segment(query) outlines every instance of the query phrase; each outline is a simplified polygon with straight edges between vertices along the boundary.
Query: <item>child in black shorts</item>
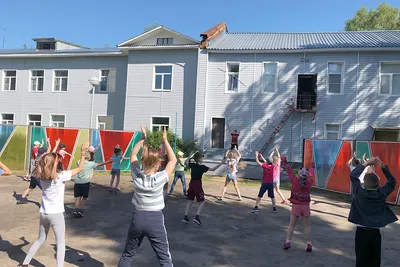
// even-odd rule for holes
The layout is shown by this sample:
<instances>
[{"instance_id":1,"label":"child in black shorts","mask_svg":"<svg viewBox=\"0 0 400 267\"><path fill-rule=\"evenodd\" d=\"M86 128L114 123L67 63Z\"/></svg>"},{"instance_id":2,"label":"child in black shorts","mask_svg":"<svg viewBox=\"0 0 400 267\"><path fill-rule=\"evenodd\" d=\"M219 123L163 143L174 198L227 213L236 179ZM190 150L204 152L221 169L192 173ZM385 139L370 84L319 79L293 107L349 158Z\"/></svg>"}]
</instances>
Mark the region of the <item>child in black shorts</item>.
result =
<instances>
[{"instance_id":1,"label":"child in black shorts","mask_svg":"<svg viewBox=\"0 0 400 267\"><path fill-rule=\"evenodd\" d=\"M195 198L200 204L197 211L197 216L192 220L201 227L202 223L199 216L202 209L205 203L204 192L202 186L202 175L208 171L214 171L218 169L224 162L225 158L219 164L212 168L210 168L202 164L204 155L198 151L193 154L186 159L185 166L189 163L189 167L191 171L191 179L189 184L189 188L187 192L187 199L188 201L184 218L182 221L184 223L189 223L189 219L188 215L191 209L193 202ZM189 162L193 158L194 162Z\"/></svg>"}]
</instances>

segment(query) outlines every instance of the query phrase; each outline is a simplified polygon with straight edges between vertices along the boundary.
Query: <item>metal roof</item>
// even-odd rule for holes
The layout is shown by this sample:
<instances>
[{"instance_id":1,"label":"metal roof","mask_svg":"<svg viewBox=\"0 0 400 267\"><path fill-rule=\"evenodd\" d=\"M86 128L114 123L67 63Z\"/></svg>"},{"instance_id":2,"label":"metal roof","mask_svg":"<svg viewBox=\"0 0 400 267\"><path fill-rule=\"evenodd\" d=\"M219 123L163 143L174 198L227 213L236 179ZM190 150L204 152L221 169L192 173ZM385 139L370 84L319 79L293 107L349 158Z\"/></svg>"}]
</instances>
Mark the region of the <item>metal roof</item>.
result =
<instances>
[{"instance_id":1,"label":"metal roof","mask_svg":"<svg viewBox=\"0 0 400 267\"><path fill-rule=\"evenodd\" d=\"M0 54L2 55L23 54L50 54L48 55L55 54L53 55L62 54L99 54L116 53L121 52L121 50L117 48L97 48L95 49L77 49L55 50L47 50L25 49L0 49Z\"/></svg>"},{"instance_id":2,"label":"metal roof","mask_svg":"<svg viewBox=\"0 0 400 267\"><path fill-rule=\"evenodd\" d=\"M400 48L400 31L392 30L388 31L361 31L337 32L303 33L225 33L210 41L207 48L211 50L302 50L325 49L338 49L361 48Z\"/></svg>"}]
</instances>

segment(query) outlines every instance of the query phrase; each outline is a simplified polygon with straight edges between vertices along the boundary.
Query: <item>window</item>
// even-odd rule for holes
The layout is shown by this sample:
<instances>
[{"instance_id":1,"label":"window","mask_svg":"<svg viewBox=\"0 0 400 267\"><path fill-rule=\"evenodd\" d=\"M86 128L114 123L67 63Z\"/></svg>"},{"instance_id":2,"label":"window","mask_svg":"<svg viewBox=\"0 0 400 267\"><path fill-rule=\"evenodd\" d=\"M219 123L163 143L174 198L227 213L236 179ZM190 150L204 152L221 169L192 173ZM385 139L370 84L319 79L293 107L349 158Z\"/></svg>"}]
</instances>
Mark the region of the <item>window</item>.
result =
<instances>
[{"instance_id":1,"label":"window","mask_svg":"<svg viewBox=\"0 0 400 267\"><path fill-rule=\"evenodd\" d=\"M104 130L113 130L113 116L98 116L97 119L97 129Z\"/></svg>"},{"instance_id":2,"label":"window","mask_svg":"<svg viewBox=\"0 0 400 267\"><path fill-rule=\"evenodd\" d=\"M41 115L28 115L28 125L33 126L41 126Z\"/></svg>"},{"instance_id":3,"label":"window","mask_svg":"<svg viewBox=\"0 0 400 267\"><path fill-rule=\"evenodd\" d=\"M228 77L227 88L227 92L238 92L239 78L239 63L227 63L227 73Z\"/></svg>"},{"instance_id":4,"label":"window","mask_svg":"<svg viewBox=\"0 0 400 267\"><path fill-rule=\"evenodd\" d=\"M264 92L274 92L276 91L277 79L277 71L278 63L264 63L263 83L263 88Z\"/></svg>"},{"instance_id":5,"label":"window","mask_svg":"<svg viewBox=\"0 0 400 267\"><path fill-rule=\"evenodd\" d=\"M339 94L343 93L343 84L342 80L343 72L343 63L328 63L328 75L329 73L328 82L328 93L333 94Z\"/></svg>"},{"instance_id":6,"label":"window","mask_svg":"<svg viewBox=\"0 0 400 267\"><path fill-rule=\"evenodd\" d=\"M15 91L16 89L16 71L14 70L12 71L4 71L4 90L7 91Z\"/></svg>"},{"instance_id":7,"label":"window","mask_svg":"<svg viewBox=\"0 0 400 267\"><path fill-rule=\"evenodd\" d=\"M55 42L51 42L47 43L38 42L36 46L36 49L41 50L55 50L55 46L56 46Z\"/></svg>"},{"instance_id":8,"label":"window","mask_svg":"<svg viewBox=\"0 0 400 267\"><path fill-rule=\"evenodd\" d=\"M66 70L57 70L55 71L54 86L54 91L57 92L65 92L67 91L68 77L68 71Z\"/></svg>"},{"instance_id":9,"label":"window","mask_svg":"<svg viewBox=\"0 0 400 267\"><path fill-rule=\"evenodd\" d=\"M325 127L325 138L328 139L332 140L336 140L341 138L341 125L339 124L326 124Z\"/></svg>"},{"instance_id":10,"label":"window","mask_svg":"<svg viewBox=\"0 0 400 267\"><path fill-rule=\"evenodd\" d=\"M374 140L377 141L396 142L400 141L400 131L398 130L376 130L374 133Z\"/></svg>"},{"instance_id":11,"label":"window","mask_svg":"<svg viewBox=\"0 0 400 267\"><path fill-rule=\"evenodd\" d=\"M41 92L43 91L44 77L44 71L42 70L32 70L31 73L31 91L36 92Z\"/></svg>"},{"instance_id":12,"label":"window","mask_svg":"<svg viewBox=\"0 0 400 267\"><path fill-rule=\"evenodd\" d=\"M381 63L380 86L380 93L382 94L395 95L400 95L400 63Z\"/></svg>"},{"instance_id":13,"label":"window","mask_svg":"<svg viewBox=\"0 0 400 267\"><path fill-rule=\"evenodd\" d=\"M170 91L172 86L172 66L170 65L164 65L162 66L155 66L155 73L154 90L166 91Z\"/></svg>"},{"instance_id":14,"label":"window","mask_svg":"<svg viewBox=\"0 0 400 267\"><path fill-rule=\"evenodd\" d=\"M14 114L1 114L1 124L11 125L14 124Z\"/></svg>"},{"instance_id":15,"label":"window","mask_svg":"<svg viewBox=\"0 0 400 267\"><path fill-rule=\"evenodd\" d=\"M51 115L51 124L50 122L51 127L62 128L66 127L65 126L65 115Z\"/></svg>"},{"instance_id":16,"label":"window","mask_svg":"<svg viewBox=\"0 0 400 267\"><path fill-rule=\"evenodd\" d=\"M172 45L173 43L173 38L157 38L157 45Z\"/></svg>"},{"instance_id":17,"label":"window","mask_svg":"<svg viewBox=\"0 0 400 267\"><path fill-rule=\"evenodd\" d=\"M101 81L99 85L99 91L104 92L109 91L113 92L115 91L116 77L116 70L114 69L104 69L106 70L101 70Z\"/></svg>"},{"instance_id":18,"label":"window","mask_svg":"<svg viewBox=\"0 0 400 267\"><path fill-rule=\"evenodd\" d=\"M169 126L169 117L152 117L152 127L151 127L153 132L155 131L159 131L163 130L164 125L168 130Z\"/></svg>"}]
</instances>

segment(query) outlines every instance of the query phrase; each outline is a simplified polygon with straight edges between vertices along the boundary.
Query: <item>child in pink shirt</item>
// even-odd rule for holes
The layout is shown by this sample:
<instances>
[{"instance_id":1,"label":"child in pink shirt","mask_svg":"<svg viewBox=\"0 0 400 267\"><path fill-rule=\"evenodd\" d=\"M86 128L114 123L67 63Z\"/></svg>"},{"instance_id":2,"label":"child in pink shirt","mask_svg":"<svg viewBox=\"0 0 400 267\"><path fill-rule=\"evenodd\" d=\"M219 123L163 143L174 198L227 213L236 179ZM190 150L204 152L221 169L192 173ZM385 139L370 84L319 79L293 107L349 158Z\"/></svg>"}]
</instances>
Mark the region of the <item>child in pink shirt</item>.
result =
<instances>
[{"instance_id":1,"label":"child in pink shirt","mask_svg":"<svg viewBox=\"0 0 400 267\"><path fill-rule=\"evenodd\" d=\"M280 187L280 183L281 163L281 156L279 151L277 147L276 146L272 152L271 151L270 158L274 159L273 160L273 165L275 166L273 174L273 184L274 188L282 200L281 204L285 204L287 202L286 201L279 187ZM276 154L276 155L273 154L277 153Z\"/></svg>"},{"instance_id":2,"label":"child in pink shirt","mask_svg":"<svg viewBox=\"0 0 400 267\"><path fill-rule=\"evenodd\" d=\"M304 227L304 231L306 235L307 240L307 244L306 251L311 253L312 249L312 245L310 239L311 232L310 231L310 193L313 181L313 180L309 174L308 170L304 168L300 168L298 173L299 177L295 176L291 167L287 162L285 157L282 157L282 162L285 169L292 185L291 191L291 195L289 200L292 204L292 206L290 218L290 222L287 234L286 241L283 247L286 251L290 248L290 244L293 233L299 217L303 218Z\"/></svg>"}]
</instances>

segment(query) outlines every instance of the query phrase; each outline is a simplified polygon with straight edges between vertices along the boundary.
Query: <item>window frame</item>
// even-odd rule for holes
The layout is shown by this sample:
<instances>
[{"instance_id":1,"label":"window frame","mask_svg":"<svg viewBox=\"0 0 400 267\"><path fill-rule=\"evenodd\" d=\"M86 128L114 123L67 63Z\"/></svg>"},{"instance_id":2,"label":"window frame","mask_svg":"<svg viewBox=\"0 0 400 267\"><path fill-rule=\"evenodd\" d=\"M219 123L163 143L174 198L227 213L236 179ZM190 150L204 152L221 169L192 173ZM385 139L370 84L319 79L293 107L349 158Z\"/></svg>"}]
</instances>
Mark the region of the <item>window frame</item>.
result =
<instances>
[{"instance_id":1,"label":"window frame","mask_svg":"<svg viewBox=\"0 0 400 267\"><path fill-rule=\"evenodd\" d=\"M49 126L53 128L66 128L66 114L50 114L49 120L50 120ZM57 126L53 126L53 122L54 122L52 117L54 116L64 116L64 126L62 127Z\"/></svg>"},{"instance_id":2,"label":"window frame","mask_svg":"<svg viewBox=\"0 0 400 267\"><path fill-rule=\"evenodd\" d=\"M324 139L327 140L342 140L342 124L340 123L325 123L324 126ZM327 125L337 125L339 126L339 130L337 132L335 131L327 131ZM327 136L328 138L328 133L336 133L338 134L338 138L336 139L328 139Z\"/></svg>"},{"instance_id":3,"label":"window frame","mask_svg":"<svg viewBox=\"0 0 400 267\"><path fill-rule=\"evenodd\" d=\"M112 130L114 130L114 115L98 114L96 116L96 129L101 130L107 130L106 128L102 129L99 128L99 125L102 124L106 125L105 123L101 122L99 122L99 117L112 117Z\"/></svg>"},{"instance_id":4,"label":"window frame","mask_svg":"<svg viewBox=\"0 0 400 267\"><path fill-rule=\"evenodd\" d=\"M104 76L102 75L102 71L109 71L113 69L114 68L102 68L98 70L100 71L99 72L100 82L98 86L97 91L102 93L107 92L109 92L108 84L108 80L109 74L108 76ZM101 90L102 78L103 77L107 77L107 81L106 90Z\"/></svg>"},{"instance_id":5,"label":"window frame","mask_svg":"<svg viewBox=\"0 0 400 267\"><path fill-rule=\"evenodd\" d=\"M36 69L30 69L29 72L29 92L38 93L43 93L44 89L45 75L45 70L43 69L44 70ZM32 89L32 78L36 77L36 85L38 85L38 80L40 76L33 76L32 73L34 71L43 71L43 77L42 75L43 83L43 87L41 91L35 90L34 92Z\"/></svg>"},{"instance_id":6,"label":"window frame","mask_svg":"<svg viewBox=\"0 0 400 267\"><path fill-rule=\"evenodd\" d=\"M327 76L326 81L327 95L344 95L344 90L345 72L345 61L328 61L327 63L326 70ZM330 92L330 88L329 75L330 77L329 68L329 64L341 64L342 66L341 76L340 89L340 93L334 93ZM335 74L339 74L337 73L332 73Z\"/></svg>"},{"instance_id":7,"label":"window frame","mask_svg":"<svg viewBox=\"0 0 400 267\"><path fill-rule=\"evenodd\" d=\"M152 91L157 92L171 92L173 88L173 81L174 65L170 63L166 63L164 64L153 64L153 76L152 87ZM171 66L171 89L155 89L156 83L156 67L158 67L159 66ZM164 85L164 75L167 73L160 73L161 76L162 74L162 82L161 87L165 86Z\"/></svg>"},{"instance_id":8,"label":"window frame","mask_svg":"<svg viewBox=\"0 0 400 267\"><path fill-rule=\"evenodd\" d=\"M393 96L396 97L400 96L400 92L399 94L394 94L392 93L393 85L393 74L395 75L399 75L400 77L400 73L382 73L382 64L395 64L400 65L400 61L380 61L379 70L379 88L378 95L389 97ZM389 88L389 92L388 94L384 93L381 93L382 85L381 87L382 76L389 76L390 78Z\"/></svg>"},{"instance_id":9,"label":"window frame","mask_svg":"<svg viewBox=\"0 0 400 267\"><path fill-rule=\"evenodd\" d=\"M234 94L239 93L240 89L240 76L241 62L227 61L226 60L225 67L226 70L225 77L226 84L225 89L225 94ZM229 82L229 77L230 73L234 73L228 71L228 65L230 64L237 64L239 65L238 78L238 84L237 91L230 91L228 90Z\"/></svg>"},{"instance_id":10,"label":"window frame","mask_svg":"<svg viewBox=\"0 0 400 267\"><path fill-rule=\"evenodd\" d=\"M151 115L150 118L150 128L153 133L153 118L168 118L168 129L171 129L171 116L165 116L155 115ZM163 127L163 125L159 125L159 127ZM158 125L157 123L156 125Z\"/></svg>"},{"instance_id":11,"label":"window frame","mask_svg":"<svg viewBox=\"0 0 400 267\"><path fill-rule=\"evenodd\" d=\"M17 86L17 82L18 70L14 69L4 69L3 72L2 87L2 91L9 92L16 92ZM13 90L5 90L5 79L9 76L6 76L6 72L9 71L14 71L16 72L15 77L15 89Z\"/></svg>"},{"instance_id":12,"label":"window frame","mask_svg":"<svg viewBox=\"0 0 400 267\"><path fill-rule=\"evenodd\" d=\"M43 126L43 114L37 113L28 113L27 116L27 125L30 126L40 127ZM30 122L29 117L31 115L36 115L40 116L40 124L39 126L35 125L30 125L29 122Z\"/></svg>"},{"instance_id":13,"label":"window frame","mask_svg":"<svg viewBox=\"0 0 400 267\"><path fill-rule=\"evenodd\" d=\"M70 73L69 70L65 69L54 69L53 72L52 88L52 92L55 93L67 93L68 91L70 77ZM56 73L56 71L67 71L67 87L66 91L61 91L63 90L57 91L55 91L55 79L57 78ZM62 86L62 83L60 83L60 90ZM66 77L60 77L62 79Z\"/></svg>"},{"instance_id":14,"label":"window frame","mask_svg":"<svg viewBox=\"0 0 400 267\"><path fill-rule=\"evenodd\" d=\"M1 118L0 123L2 125L15 125L15 113L0 113ZM3 115L12 115L13 117L13 119L12 124L7 123L5 124L3 122Z\"/></svg>"},{"instance_id":15,"label":"window frame","mask_svg":"<svg viewBox=\"0 0 400 267\"><path fill-rule=\"evenodd\" d=\"M173 39L175 38L171 37L158 37L156 40L156 45L162 46L165 45L173 45ZM158 42L158 40L161 39L162 41L160 45ZM166 44L163 42L166 38L167 42ZM170 43L168 43L168 41L170 38L172 42Z\"/></svg>"},{"instance_id":16,"label":"window frame","mask_svg":"<svg viewBox=\"0 0 400 267\"><path fill-rule=\"evenodd\" d=\"M263 65L262 82L262 93L274 93L277 92L278 88L278 80L279 66L279 62L277 61L264 61L262 67ZM272 92L270 91L265 91L264 82L265 69L265 64L276 64L276 69L274 85L274 90Z\"/></svg>"}]
</instances>

